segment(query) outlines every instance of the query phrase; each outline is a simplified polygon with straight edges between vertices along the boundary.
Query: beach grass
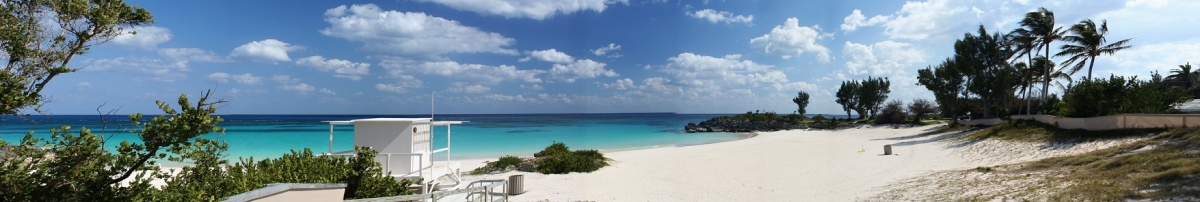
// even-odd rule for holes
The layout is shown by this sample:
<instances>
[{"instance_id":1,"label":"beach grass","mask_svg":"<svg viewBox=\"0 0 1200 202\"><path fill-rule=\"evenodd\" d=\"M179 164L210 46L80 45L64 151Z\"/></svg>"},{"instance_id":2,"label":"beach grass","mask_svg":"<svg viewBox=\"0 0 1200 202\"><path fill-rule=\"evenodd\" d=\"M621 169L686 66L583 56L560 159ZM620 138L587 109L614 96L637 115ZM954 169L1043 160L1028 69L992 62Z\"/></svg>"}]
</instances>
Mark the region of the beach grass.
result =
<instances>
[{"instance_id":1,"label":"beach grass","mask_svg":"<svg viewBox=\"0 0 1200 202\"><path fill-rule=\"evenodd\" d=\"M981 129L982 130L960 137L967 141L990 139L1011 140L1019 141L1032 142L1058 143L1065 142L1081 142L1111 139L1162 133L1166 129L1126 129L1102 131L1088 131L1080 129L1062 129L1055 126L1031 120L1011 120L1001 124Z\"/></svg>"},{"instance_id":2,"label":"beach grass","mask_svg":"<svg viewBox=\"0 0 1200 202\"><path fill-rule=\"evenodd\" d=\"M1055 178L1072 183L1063 189L1058 199L1065 200L1085 199L1099 201L1134 199L1171 200L1200 200L1200 159L1200 128L1184 128L1167 131L1137 143L1104 149L1079 155L1043 159L1025 164L1014 172L1047 172L1056 173Z\"/></svg>"}]
</instances>

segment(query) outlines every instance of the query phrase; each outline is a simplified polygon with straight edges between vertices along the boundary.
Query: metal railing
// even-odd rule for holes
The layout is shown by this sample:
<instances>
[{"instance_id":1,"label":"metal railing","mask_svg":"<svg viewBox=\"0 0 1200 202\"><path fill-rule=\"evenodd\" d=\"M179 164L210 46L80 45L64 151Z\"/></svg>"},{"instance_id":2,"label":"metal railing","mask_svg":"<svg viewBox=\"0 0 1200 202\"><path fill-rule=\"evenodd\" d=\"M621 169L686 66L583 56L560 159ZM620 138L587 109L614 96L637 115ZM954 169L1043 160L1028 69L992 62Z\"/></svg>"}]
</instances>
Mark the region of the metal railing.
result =
<instances>
[{"instance_id":1,"label":"metal railing","mask_svg":"<svg viewBox=\"0 0 1200 202\"><path fill-rule=\"evenodd\" d=\"M422 194L398 196L374 198L362 199L344 200L348 202L382 202L405 201L428 200L435 202L447 196L467 193L469 197L474 195L483 194L485 201L495 202L496 201L508 201L507 185L506 180L484 180L476 182L491 182L493 184L476 187L467 186L469 188L440 192ZM491 192L491 190L498 187L504 189L503 196L497 199Z\"/></svg>"}]
</instances>

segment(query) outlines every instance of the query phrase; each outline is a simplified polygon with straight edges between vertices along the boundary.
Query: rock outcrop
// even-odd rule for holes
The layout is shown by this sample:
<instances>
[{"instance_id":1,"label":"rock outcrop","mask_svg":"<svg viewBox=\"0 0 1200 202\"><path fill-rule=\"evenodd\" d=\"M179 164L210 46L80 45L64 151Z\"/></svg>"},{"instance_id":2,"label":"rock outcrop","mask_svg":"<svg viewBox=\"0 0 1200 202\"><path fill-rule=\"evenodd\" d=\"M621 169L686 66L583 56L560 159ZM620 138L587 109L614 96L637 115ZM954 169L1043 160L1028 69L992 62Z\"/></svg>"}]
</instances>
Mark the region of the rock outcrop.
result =
<instances>
[{"instance_id":1,"label":"rock outcrop","mask_svg":"<svg viewBox=\"0 0 1200 202\"><path fill-rule=\"evenodd\" d=\"M698 124L694 123L688 123L685 127L685 131L690 133L701 132L745 132L768 131L774 131L796 129L802 129L807 127L800 125L794 125L788 122L782 121L761 121L739 120L731 119L724 117L716 117L708 120L703 121Z\"/></svg>"}]
</instances>

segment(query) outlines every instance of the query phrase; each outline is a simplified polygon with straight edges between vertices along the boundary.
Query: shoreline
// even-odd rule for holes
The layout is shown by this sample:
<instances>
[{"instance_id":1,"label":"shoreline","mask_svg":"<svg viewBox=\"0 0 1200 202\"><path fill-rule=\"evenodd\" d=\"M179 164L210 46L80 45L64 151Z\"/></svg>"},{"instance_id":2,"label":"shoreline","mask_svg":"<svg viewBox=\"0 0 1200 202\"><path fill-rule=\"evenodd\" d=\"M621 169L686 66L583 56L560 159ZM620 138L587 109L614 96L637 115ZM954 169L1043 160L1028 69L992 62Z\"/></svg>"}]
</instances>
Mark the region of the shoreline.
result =
<instances>
[{"instance_id":1,"label":"shoreline","mask_svg":"<svg viewBox=\"0 0 1200 202\"><path fill-rule=\"evenodd\" d=\"M693 147L697 146L718 144L743 141L757 137L758 137L760 132L736 132L738 133L733 133L744 137L732 140L711 142L706 143L665 146L638 148L617 149L609 150L599 150L607 156L611 156L613 154L631 152L650 150L659 149L672 148ZM473 158L457 159L452 158L451 161L460 161L460 169L465 173L484 166L487 162L499 160L497 159L503 156L498 156L494 157ZM516 157L524 158L532 158L534 154L530 154L526 155L520 155Z\"/></svg>"}]
</instances>

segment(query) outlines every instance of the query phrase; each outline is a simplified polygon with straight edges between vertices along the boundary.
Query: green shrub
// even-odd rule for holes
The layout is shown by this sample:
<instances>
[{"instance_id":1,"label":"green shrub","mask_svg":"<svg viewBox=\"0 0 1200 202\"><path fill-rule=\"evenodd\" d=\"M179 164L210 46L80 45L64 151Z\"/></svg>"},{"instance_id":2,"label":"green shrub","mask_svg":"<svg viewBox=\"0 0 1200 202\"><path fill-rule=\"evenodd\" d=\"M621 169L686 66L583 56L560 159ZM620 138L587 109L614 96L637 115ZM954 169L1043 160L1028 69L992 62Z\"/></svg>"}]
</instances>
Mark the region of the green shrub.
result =
<instances>
[{"instance_id":1,"label":"green shrub","mask_svg":"<svg viewBox=\"0 0 1200 202\"><path fill-rule=\"evenodd\" d=\"M570 151L566 145L564 143L560 142L554 142L554 143L543 150L534 154L534 157L544 157L564 154L565 153L569 153Z\"/></svg>"},{"instance_id":2,"label":"green shrub","mask_svg":"<svg viewBox=\"0 0 1200 202\"><path fill-rule=\"evenodd\" d=\"M896 100L887 103L883 109L881 110L880 114L875 117L875 123L878 124L901 123L908 123L904 121L907 119L907 114L904 110L904 105L902 101Z\"/></svg>"},{"instance_id":3,"label":"green shrub","mask_svg":"<svg viewBox=\"0 0 1200 202\"><path fill-rule=\"evenodd\" d=\"M413 194L408 188L413 182L406 180L398 181L383 172L379 163L374 161L376 151L365 148L356 148L356 156L349 158L314 155L311 150L295 151L275 159L264 159L256 162L252 159L244 159L223 169L218 166L206 165L186 166L169 180L160 190L150 194L152 201L222 200L227 197L260 188L273 183L346 183L347 187L343 197L347 199L380 197Z\"/></svg>"},{"instance_id":4,"label":"green shrub","mask_svg":"<svg viewBox=\"0 0 1200 202\"><path fill-rule=\"evenodd\" d=\"M511 166L515 166L519 165L522 161L522 159L518 157L509 155L511 156L504 156L500 158L499 159L499 160L495 162L495 166L503 168L506 167Z\"/></svg>"},{"instance_id":5,"label":"green shrub","mask_svg":"<svg viewBox=\"0 0 1200 202\"><path fill-rule=\"evenodd\" d=\"M1133 77L1128 79L1111 75L1109 79L1100 79L1086 80L1071 88L1064 94L1062 102L1059 106L1059 115L1067 117L1090 117L1103 116L1126 113L1168 113L1173 112L1171 105L1191 99L1191 95L1177 87L1163 87L1148 81L1140 81Z\"/></svg>"},{"instance_id":6,"label":"green shrub","mask_svg":"<svg viewBox=\"0 0 1200 202\"><path fill-rule=\"evenodd\" d=\"M608 159L603 156L603 154L596 150L588 150L570 151L564 143L556 142L542 151L535 154L538 159L538 165L535 169L537 172L545 174L564 174L572 172L590 172L595 171L610 164L607 163Z\"/></svg>"}]
</instances>

